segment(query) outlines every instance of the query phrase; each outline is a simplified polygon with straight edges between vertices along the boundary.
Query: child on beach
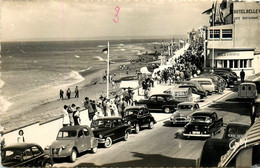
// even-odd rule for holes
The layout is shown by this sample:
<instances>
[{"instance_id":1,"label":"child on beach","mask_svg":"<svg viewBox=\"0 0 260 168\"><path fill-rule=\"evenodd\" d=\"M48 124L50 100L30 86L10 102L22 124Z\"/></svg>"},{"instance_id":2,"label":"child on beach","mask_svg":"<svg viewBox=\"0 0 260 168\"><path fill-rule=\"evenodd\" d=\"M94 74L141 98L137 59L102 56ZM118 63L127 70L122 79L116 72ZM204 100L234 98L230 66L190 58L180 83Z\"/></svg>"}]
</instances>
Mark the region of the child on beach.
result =
<instances>
[{"instance_id":1,"label":"child on beach","mask_svg":"<svg viewBox=\"0 0 260 168\"><path fill-rule=\"evenodd\" d=\"M18 143L22 143L25 142L24 135L24 134L23 130L19 130L17 140Z\"/></svg>"}]
</instances>

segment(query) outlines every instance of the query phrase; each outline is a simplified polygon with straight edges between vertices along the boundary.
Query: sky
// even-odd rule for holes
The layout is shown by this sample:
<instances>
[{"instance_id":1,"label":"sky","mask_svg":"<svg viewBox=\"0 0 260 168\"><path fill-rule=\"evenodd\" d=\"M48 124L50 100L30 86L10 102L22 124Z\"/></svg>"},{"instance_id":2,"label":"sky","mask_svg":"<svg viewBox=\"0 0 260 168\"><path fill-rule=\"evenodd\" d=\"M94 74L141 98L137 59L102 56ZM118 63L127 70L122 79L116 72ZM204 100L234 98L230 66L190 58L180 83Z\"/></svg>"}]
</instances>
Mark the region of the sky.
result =
<instances>
[{"instance_id":1,"label":"sky","mask_svg":"<svg viewBox=\"0 0 260 168\"><path fill-rule=\"evenodd\" d=\"M206 0L118 0L2 0L1 17L1 41L33 40L50 40L61 39L65 40L78 39L105 39L108 37L116 38L133 37L155 37L166 36L171 37L180 35L186 37L188 32L194 28L197 29L204 25L208 25L209 15L202 15L202 12L211 7L212 1ZM116 13L120 19L117 24L112 19L118 20L115 17ZM118 5L119 9L118 15L115 9Z\"/></svg>"}]
</instances>

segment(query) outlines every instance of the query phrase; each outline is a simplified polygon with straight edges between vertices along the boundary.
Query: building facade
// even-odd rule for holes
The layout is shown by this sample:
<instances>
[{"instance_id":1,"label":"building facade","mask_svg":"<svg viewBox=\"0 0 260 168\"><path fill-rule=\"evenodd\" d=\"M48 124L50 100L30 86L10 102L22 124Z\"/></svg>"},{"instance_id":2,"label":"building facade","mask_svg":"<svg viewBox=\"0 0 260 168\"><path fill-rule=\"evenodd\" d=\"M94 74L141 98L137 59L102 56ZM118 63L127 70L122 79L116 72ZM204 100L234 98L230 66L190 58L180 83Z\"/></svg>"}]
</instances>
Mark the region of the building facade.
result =
<instances>
[{"instance_id":1,"label":"building facade","mask_svg":"<svg viewBox=\"0 0 260 168\"><path fill-rule=\"evenodd\" d=\"M219 6L219 12L217 12L212 9L212 14L210 18L214 20L214 17L223 17L221 22L211 24L212 26L208 27L208 40L207 47L208 51L207 60L207 66L214 67L221 67L230 68L238 74L243 68L246 74L246 75L250 75L255 74L260 72L260 2L249 2L223 1ZM220 13L220 16L216 16L217 13ZM215 7L218 5L216 3Z\"/></svg>"}]
</instances>

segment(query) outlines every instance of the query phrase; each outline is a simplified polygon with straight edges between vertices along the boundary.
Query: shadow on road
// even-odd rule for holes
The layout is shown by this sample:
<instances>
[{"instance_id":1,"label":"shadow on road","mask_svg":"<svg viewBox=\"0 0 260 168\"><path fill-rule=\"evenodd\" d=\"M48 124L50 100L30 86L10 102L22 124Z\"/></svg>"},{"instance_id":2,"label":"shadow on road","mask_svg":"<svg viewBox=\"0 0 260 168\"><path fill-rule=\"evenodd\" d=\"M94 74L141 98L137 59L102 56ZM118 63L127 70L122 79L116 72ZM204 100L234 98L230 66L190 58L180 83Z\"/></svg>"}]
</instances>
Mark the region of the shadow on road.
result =
<instances>
[{"instance_id":1,"label":"shadow on road","mask_svg":"<svg viewBox=\"0 0 260 168\"><path fill-rule=\"evenodd\" d=\"M196 165L196 160L184 159L177 158L173 158L165 156L158 154L145 154L136 152L132 152L134 157L135 157L139 159L129 161L112 163L100 165L96 165L93 163L81 163L75 166L76 167L177 167L181 166L190 167L195 167Z\"/></svg>"}]
</instances>

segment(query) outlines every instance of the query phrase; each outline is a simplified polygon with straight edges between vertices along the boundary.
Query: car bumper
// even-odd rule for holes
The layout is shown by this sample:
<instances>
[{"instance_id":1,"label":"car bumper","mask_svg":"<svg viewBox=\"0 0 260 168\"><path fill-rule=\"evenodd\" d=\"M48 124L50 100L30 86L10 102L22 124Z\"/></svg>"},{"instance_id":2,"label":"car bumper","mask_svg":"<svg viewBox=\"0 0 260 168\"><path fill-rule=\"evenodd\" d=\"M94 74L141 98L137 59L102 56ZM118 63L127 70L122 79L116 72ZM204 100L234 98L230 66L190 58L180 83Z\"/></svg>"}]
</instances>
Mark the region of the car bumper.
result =
<instances>
[{"instance_id":1,"label":"car bumper","mask_svg":"<svg viewBox=\"0 0 260 168\"><path fill-rule=\"evenodd\" d=\"M183 133L183 136L188 137L211 137L211 135L209 134L197 134L187 133Z\"/></svg>"},{"instance_id":2,"label":"car bumper","mask_svg":"<svg viewBox=\"0 0 260 168\"><path fill-rule=\"evenodd\" d=\"M107 140L103 138L99 138L98 137L97 142L100 143L104 144L106 141Z\"/></svg>"}]
</instances>

